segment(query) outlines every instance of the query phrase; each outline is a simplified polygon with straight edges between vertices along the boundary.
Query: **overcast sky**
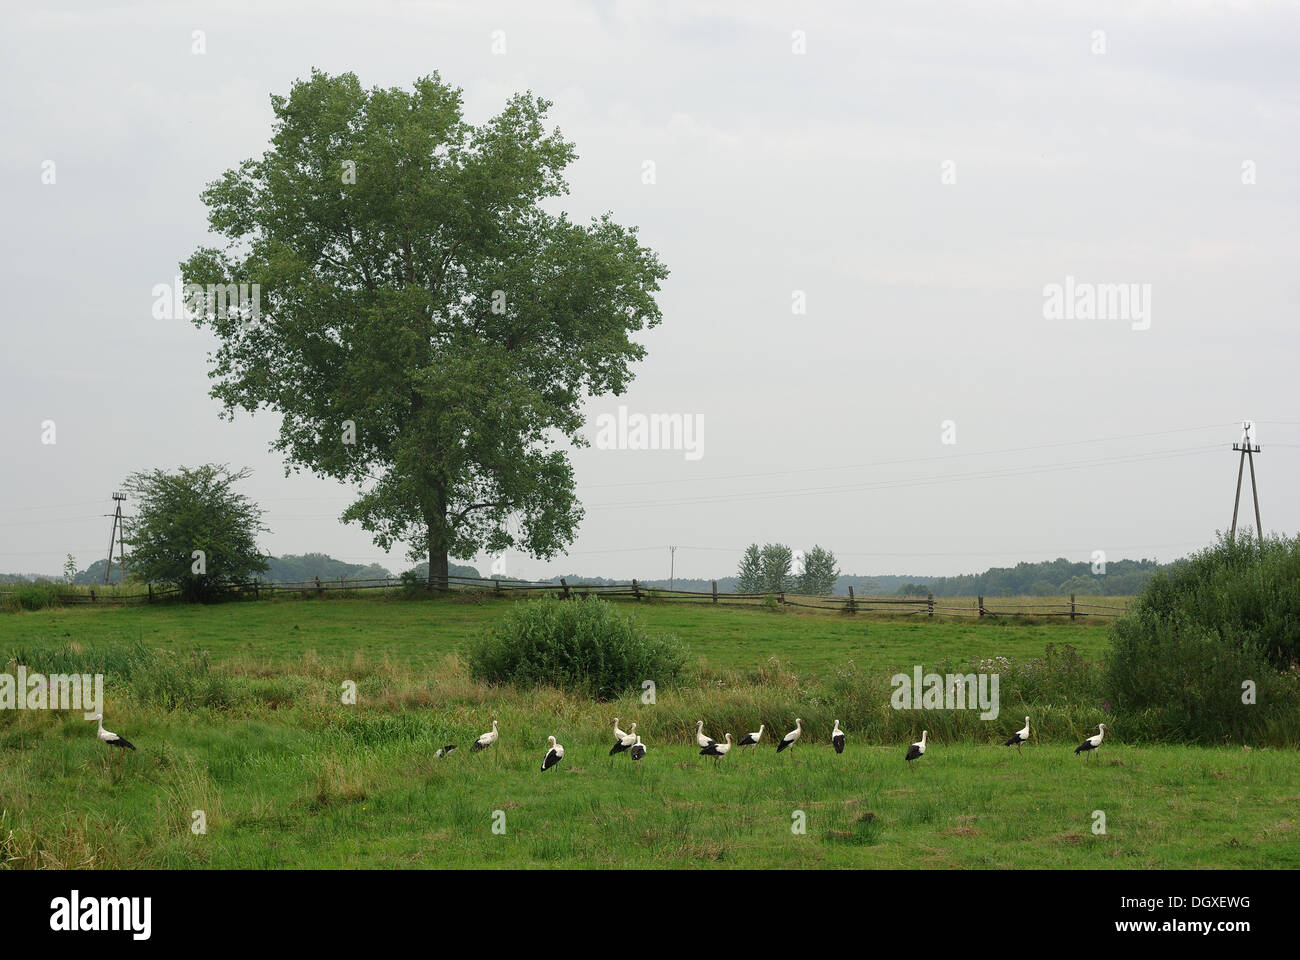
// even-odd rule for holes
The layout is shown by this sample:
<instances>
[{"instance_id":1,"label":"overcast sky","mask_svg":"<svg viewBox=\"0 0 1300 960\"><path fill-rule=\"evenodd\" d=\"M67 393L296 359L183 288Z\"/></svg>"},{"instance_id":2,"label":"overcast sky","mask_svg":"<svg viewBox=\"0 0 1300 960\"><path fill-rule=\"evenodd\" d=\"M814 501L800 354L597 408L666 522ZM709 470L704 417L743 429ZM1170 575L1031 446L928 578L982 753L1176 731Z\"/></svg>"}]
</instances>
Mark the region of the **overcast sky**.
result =
<instances>
[{"instance_id":1,"label":"overcast sky","mask_svg":"<svg viewBox=\"0 0 1300 960\"><path fill-rule=\"evenodd\" d=\"M270 553L318 552L405 569L404 550L385 555L362 530L337 522L350 490L330 480L284 474L272 414L221 421L206 378L211 338L184 321L153 319L151 293L207 235L202 186L268 144L270 100L312 69L356 72L364 86L405 86L433 70L464 90L468 120L483 122L516 90L553 99L552 120L579 149L564 207L581 220L607 210L640 232L672 271L659 298L664 316L628 395L590 400L591 432L600 413L670 413L703 420L701 452L583 449L573 456L586 518L570 554L547 562L508 554L510 575L667 576L672 543L678 576L726 576L749 541L829 546L847 573L954 574L1022 560L1179 556L1230 524L1240 419L1259 420L1259 486L1266 529L1296 532L1300 428L1296 304L1300 290L1300 33L1295 3L564 3L179 3L54 3L11 7L0 41L5 307L0 352L0 571L57 572L70 551L83 567L106 553L111 492L133 470L221 461L255 470L243 489L267 508ZM1046 287L1134 283L1130 315L1048 316ZM57 442L43 444L43 422L53 420Z\"/></svg>"}]
</instances>

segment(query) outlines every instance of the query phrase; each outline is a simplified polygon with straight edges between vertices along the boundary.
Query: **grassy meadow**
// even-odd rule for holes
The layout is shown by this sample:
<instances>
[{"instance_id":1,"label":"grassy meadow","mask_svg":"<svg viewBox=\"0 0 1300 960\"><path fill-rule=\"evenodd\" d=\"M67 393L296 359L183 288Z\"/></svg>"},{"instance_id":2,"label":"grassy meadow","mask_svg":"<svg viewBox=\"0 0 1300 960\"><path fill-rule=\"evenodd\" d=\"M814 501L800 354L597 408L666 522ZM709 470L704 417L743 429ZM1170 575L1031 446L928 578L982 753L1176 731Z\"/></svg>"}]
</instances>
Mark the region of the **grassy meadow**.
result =
<instances>
[{"instance_id":1,"label":"grassy meadow","mask_svg":"<svg viewBox=\"0 0 1300 960\"><path fill-rule=\"evenodd\" d=\"M1126 740L1120 724L1094 758L1074 757L1072 747L1110 716L1087 681L1108 642L1105 622L891 618L652 603L634 607L652 632L673 634L688 652L687 676L647 704L635 693L604 705L553 689L520 690L477 683L466 666L466 645L503 616L510 602L455 596L443 600L346 599L260 601L207 606L70 607L0 615L0 673L20 662L43 672L103 672L107 678L105 725L136 743L137 753L109 751L78 712L0 711L0 864L9 867L749 867L1160 868L1300 866L1300 761L1294 749L1229 745L1201 748ZM920 665L941 670L992 658L1005 675L1000 718L986 722L973 711L915 712L890 710L888 676ZM692 736L697 718L719 739L768 725L764 744L716 762L697 755ZM613 716L644 735L650 751L644 762L608 756ZM998 746L1027 712L1035 718L1034 740L1021 753ZM798 715L804 719L804 741L778 756L772 746ZM913 771L902 756L924 726L931 731L931 748ZM538 769L550 733L567 747L562 764L543 775ZM466 748L497 718L502 741L482 754ZM847 751L837 756L826 741L834 718L848 729ZM453 741L462 749L440 760L433 751ZM345 684L356 686L356 705L341 703ZM194 811L203 811L206 833L192 831Z\"/></svg>"}]
</instances>

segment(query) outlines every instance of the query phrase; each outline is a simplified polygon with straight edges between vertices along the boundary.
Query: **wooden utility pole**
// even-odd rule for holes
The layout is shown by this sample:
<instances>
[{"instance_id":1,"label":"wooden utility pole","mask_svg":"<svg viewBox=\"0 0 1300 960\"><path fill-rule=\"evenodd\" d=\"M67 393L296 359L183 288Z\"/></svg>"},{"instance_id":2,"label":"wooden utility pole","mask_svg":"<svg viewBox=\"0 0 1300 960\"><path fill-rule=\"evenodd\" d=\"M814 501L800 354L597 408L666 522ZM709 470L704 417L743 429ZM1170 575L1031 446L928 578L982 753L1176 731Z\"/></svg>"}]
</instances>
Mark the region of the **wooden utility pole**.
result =
<instances>
[{"instance_id":1,"label":"wooden utility pole","mask_svg":"<svg viewBox=\"0 0 1300 960\"><path fill-rule=\"evenodd\" d=\"M113 560L112 555L114 540L118 541L123 583L126 578L126 573L124 549L124 524L121 504L126 498L126 494L119 492L114 492L111 497L115 503L115 512L113 516L113 524L111 532L105 573L104 584L108 585Z\"/></svg>"},{"instance_id":2,"label":"wooden utility pole","mask_svg":"<svg viewBox=\"0 0 1300 960\"><path fill-rule=\"evenodd\" d=\"M1263 534L1253 461L1253 454L1261 451L1261 447L1251 442L1250 433L1253 424L1247 420L1243 424L1243 439L1241 443L1234 443L1232 449L1240 452L1239 469L1230 536L1230 540L1235 538L1244 467L1249 460L1251 485L1256 519L1255 535L1262 548Z\"/></svg>"},{"instance_id":3,"label":"wooden utility pole","mask_svg":"<svg viewBox=\"0 0 1300 960\"><path fill-rule=\"evenodd\" d=\"M670 592L674 589L675 583L675 554L676 546L670 546Z\"/></svg>"}]
</instances>

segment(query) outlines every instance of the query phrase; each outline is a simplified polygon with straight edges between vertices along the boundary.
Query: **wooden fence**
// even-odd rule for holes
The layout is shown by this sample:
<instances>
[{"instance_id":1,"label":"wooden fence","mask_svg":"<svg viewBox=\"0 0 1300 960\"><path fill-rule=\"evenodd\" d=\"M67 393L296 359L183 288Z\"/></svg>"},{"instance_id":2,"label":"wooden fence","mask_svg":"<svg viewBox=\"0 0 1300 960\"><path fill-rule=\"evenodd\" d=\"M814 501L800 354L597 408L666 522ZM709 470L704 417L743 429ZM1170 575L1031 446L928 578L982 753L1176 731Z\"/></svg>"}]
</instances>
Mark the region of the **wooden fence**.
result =
<instances>
[{"instance_id":1,"label":"wooden fence","mask_svg":"<svg viewBox=\"0 0 1300 960\"><path fill-rule=\"evenodd\" d=\"M1018 598L991 601L985 598L885 597L858 597L850 586L848 596L806 596L789 593L720 593L714 580L711 591L694 591L645 586L635 579L623 584L568 584L566 578L557 583L452 576L438 583L438 588L499 596L555 596L563 598L596 596L637 601L661 601L713 605L757 607L771 605L849 614L867 613L935 617L1067 617L1071 620L1088 617L1118 617L1128 609L1113 598L1090 598L1079 601L1073 593L1067 601L1042 601ZM255 599L268 598L281 594L295 594L303 598L370 590L400 592L411 589L398 578L316 580L285 582L256 581L233 588L238 595ZM61 603L150 603L178 595L177 587L157 587L149 583L142 592L122 593L120 588L99 588L58 594ZM0 599L14 593L0 591Z\"/></svg>"}]
</instances>

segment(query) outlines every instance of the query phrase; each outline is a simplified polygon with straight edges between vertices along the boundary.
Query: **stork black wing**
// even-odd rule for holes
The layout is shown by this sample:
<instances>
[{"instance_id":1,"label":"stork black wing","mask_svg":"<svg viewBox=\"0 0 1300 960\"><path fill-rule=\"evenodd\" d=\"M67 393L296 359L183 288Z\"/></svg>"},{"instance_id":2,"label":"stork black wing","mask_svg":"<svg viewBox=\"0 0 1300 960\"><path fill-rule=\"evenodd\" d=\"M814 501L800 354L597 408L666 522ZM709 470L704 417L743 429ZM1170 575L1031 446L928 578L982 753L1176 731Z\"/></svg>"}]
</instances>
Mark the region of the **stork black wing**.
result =
<instances>
[{"instance_id":1,"label":"stork black wing","mask_svg":"<svg viewBox=\"0 0 1300 960\"><path fill-rule=\"evenodd\" d=\"M843 734L841 734L831 739L837 753L842 754L845 744L845 738Z\"/></svg>"},{"instance_id":2,"label":"stork black wing","mask_svg":"<svg viewBox=\"0 0 1300 960\"><path fill-rule=\"evenodd\" d=\"M128 741L120 736L108 742L110 746L129 749L135 752L136 748Z\"/></svg>"}]
</instances>

